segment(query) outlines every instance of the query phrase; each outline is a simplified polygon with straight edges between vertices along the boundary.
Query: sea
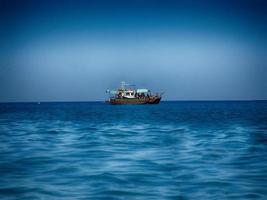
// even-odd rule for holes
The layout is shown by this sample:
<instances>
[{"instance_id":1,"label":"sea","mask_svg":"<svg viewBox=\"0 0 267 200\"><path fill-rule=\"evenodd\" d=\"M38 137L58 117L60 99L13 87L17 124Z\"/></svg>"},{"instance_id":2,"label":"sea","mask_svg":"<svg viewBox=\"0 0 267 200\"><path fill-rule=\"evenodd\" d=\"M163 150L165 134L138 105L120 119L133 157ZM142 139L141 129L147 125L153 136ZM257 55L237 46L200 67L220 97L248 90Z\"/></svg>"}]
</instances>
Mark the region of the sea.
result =
<instances>
[{"instance_id":1,"label":"sea","mask_svg":"<svg viewBox=\"0 0 267 200\"><path fill-rule=\"evenodd\" d=\"M93 199L122 200L174 200L201 199L205 200L238 199L242 200L251 199L267 200L267 101L166 101L156 105L109 105L102 102L30 103L0 103L0 199L7 200L11 199L28 200L40 199L55 200L88 200Z\"/></svg>"}]
</instances>

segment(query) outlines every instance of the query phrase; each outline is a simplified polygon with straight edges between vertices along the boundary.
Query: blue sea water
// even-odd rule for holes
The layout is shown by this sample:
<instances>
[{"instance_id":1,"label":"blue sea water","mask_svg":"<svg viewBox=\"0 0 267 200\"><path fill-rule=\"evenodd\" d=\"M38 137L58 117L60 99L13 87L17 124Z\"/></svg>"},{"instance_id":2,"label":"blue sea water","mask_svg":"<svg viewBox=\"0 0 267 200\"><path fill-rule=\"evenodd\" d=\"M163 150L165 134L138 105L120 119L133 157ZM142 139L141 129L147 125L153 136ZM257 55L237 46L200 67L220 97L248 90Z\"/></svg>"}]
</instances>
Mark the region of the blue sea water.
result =
<instances>
[{"instance_id":1,"label":"blue sea water","mask_svg":"<svg viewBox=\"0 0 267 200\"><path fill-rule=\"evenodd\" d=\"M158 105L135 105L113 106L101 102L89 103L22 103L0 104L0 199L114 199L182 199L267 199L267 101L262 101L254 102L162 102Z\"/></svg>"}]
</instances>

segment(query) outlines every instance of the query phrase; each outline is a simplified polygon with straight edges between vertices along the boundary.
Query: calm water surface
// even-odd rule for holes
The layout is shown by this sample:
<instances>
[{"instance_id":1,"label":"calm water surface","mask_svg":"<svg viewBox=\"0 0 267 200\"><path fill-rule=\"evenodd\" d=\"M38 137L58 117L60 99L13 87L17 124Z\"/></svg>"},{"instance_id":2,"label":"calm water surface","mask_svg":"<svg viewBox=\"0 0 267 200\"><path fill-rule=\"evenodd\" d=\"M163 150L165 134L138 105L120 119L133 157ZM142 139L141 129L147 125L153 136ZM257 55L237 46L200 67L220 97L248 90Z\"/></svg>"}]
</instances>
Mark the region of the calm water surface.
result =
<instances>
[{"instance_id":1,"label":"calm water surface","mask_svg":"<svg viewBox=\"0 0 267 200\"><path fill-rule=\"evenodd\" d=\"M267 101L260 102L163 102L158 105L141 105L113 106L102 103L76 103L6 104L0 104L0 199L141 199L267 199Z\"/></svg>"}]
</instances>

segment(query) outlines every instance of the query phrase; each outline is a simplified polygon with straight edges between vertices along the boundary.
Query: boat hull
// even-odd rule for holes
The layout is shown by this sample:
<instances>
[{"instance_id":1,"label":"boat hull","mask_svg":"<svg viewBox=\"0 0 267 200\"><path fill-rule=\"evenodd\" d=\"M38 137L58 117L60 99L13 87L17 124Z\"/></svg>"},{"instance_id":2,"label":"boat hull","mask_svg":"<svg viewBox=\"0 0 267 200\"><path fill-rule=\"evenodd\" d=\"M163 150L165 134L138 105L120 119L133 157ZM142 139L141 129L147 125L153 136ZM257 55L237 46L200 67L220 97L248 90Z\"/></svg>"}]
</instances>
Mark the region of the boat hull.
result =
<instances>
[{"instance_id":1,"label":"boat hull","mask_svg":"<svg viewBox=\"0 0 267 200\"><path fill-rule=\"evenodd\" d=\"M107 101L107 103L109 103L113 105L117 105L132 104L158 104L160 102L161 98L162 97L148 97L144 98L112 98Z\"/></svg>"}]
</instances>

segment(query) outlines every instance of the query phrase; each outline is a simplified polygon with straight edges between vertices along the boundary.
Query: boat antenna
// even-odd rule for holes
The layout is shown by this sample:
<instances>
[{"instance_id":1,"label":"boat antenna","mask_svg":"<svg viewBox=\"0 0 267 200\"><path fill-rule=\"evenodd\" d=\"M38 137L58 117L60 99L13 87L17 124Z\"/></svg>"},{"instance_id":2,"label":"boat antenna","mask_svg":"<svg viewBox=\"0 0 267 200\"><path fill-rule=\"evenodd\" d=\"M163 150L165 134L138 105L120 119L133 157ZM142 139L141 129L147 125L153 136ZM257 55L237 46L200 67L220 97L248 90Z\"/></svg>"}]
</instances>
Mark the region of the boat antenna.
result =
<instances>
[{"instance_id":1,"label":"boat antenna","mask_svg":"<svg viewBox=\"0 0 267 200\"><path fill-rule=\"evenodd\" d=\"M121 89L125 90L123 89L125 89L125 85L126 85L125 81L122 81L121 84Z\"/></svg>"}]
</instances>

